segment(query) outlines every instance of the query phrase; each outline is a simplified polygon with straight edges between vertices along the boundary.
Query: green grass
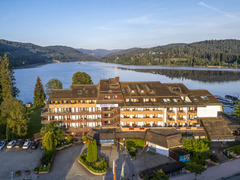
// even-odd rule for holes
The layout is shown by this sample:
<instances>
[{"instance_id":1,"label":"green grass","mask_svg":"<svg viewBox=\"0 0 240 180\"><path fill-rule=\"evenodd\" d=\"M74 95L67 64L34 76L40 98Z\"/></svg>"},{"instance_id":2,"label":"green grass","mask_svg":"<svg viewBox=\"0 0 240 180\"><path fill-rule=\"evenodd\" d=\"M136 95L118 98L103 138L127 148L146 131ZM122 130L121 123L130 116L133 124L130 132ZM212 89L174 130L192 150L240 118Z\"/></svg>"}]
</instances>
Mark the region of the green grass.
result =
<instances>
[{"instance_id":1,"label":"green grass","mask_svg":"<svg viewBox=\"0 0 240 180\"><path fill-rule=\"evenodd\" d=\"M41 126L42 128L41 121L41 113L42 109L39 109L29 108L29 115L30 117L28 127L28 131L26 136L24 137L27 139L31 139L35 133L36 133L40 132Z\"/></svg>"},{"instance_id":2,"label":"green grass","mask_svg":"<svg viewBox=\"0 0 240 180\"><path fill-rule=\"evenodd\" d=\"M233 152L238 155L240 155L240 145L236 145L238 146L234 146L223 150L223 152L229 152L227 151L232 152Z\"/></svg>"},{"instance_id":3,"label":"green grass","mask_svg":"<svg viewBox=\"0 0 240 180\"><path fill-rule=\"evenodd\" d=\"M145 145L145 141L142 139L125 139L125 145L128 149L127 145L129 141L133 142L134 143L136 147L144 147Z\"/></svg>"}]
</instances>

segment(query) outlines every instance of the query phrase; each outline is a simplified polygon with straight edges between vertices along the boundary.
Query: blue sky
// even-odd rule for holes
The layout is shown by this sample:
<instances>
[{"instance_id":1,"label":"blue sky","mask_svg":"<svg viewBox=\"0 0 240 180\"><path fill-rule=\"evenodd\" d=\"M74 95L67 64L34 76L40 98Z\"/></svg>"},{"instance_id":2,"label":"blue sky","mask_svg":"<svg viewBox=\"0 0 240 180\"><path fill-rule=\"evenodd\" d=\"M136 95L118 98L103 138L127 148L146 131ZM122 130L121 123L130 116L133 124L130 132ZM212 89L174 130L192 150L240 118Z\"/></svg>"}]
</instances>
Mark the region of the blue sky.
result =
<instances>
[{"instance_id":1,"label":"blue sky","mask_svg":"<svg viewBox=\"0 0 240 180\"><path fill-rule=\"evenodd\" d=\"M79 48L95 49L99 48L112 49L123 49L135 47L150 47L172 43L186 43L211 39L240 39L240 0L145 0L37 0L0 0L0 39L23 42L30 42L35 44L44 46L53 45L64 45Z\"/></svg>"}]
</instances>

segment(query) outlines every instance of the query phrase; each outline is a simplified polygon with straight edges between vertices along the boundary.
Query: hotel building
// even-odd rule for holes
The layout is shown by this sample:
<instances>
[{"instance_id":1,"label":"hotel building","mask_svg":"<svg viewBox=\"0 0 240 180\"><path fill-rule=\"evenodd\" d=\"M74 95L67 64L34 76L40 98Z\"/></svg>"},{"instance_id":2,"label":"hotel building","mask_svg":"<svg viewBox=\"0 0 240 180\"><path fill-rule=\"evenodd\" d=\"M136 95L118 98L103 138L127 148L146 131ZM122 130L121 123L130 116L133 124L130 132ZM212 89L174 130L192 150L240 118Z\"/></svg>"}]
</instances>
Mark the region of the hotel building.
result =
<instances>
[{"instance_id":1,"label":"hotel building","mask_svg":"<svg viewBox=\"0 0 240 180\"><path fill-rule=\"evenodd\" d=\"M210 136L204 127L204 121L213 122L218 119L218 113L223 111L222 104L210 93L206 90L191 90L181 83L162 83L158 81L136 82L120 82L118 77L100 80L98 84L90 85L73 85L72 89L67 89L53 90L41 115L43 117L42 124L54 122L58 122L67 129L68 133L76 137L80 137L93 128L111 128L116 127L121 128L121 131L145 131L149 129L175 129L182 133L190 132L193 134L197 132L198 136ZM218 137L222 139L227 137Z\"/></svg>"}]
</instances>

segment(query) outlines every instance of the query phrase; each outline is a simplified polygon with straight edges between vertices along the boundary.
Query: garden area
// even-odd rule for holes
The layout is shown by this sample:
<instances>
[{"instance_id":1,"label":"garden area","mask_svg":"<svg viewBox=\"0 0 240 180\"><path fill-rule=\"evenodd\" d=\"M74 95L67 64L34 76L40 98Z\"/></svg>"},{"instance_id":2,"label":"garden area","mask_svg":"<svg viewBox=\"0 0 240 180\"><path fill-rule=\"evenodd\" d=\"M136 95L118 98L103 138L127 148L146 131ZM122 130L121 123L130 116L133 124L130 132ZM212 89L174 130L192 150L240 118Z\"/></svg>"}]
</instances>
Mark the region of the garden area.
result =
<instances>
[{"instance_id":1,"label":"garden area","mask_svg":"<svg viewBox=\"0 0 240 180\"><path fill-rule=\"evenodd\" d=\"M138 149L139 148L143 148L145 145L145 141L142 139L125 139L125 146L128 150L130 155L132 156L136 156Z\"/></svg>"},{"instance_id":2,"label":"garden area","mask_svg":"<svg viewBox=\"0 0 240 180\"><path fill-rule=\"evenodd\" d=\"M238 146L232 146L234 147L227 148L223 150L222 151L225 156L229 159L232 159L233 157L238 158L240 157L240 145L236 145Z\"/></svg>"},{"instance_id":3,"label":"garden area","mask_svg":"<svg viewBox=\"0 0 240 180\"><path fill-rule=\"evenodd\" d=\"M210 162L219 163L216 155L209 152L210 147L212 142L206 139L197 140L195 139L189 139L185 138L182 143L183 144L183 148L190 153L190 161L185 163L186 169L187 170L191 172L195 173L195 176L202 173L202 172L206 170L209 161Z\"/></svg>"},{"instance_id":4,"label":"garden area","mask_svg":"<svg viewBox=\"0 0 240 180\"><path fill-rule=\"evenodd\" d=\"M82 154L79 156L79 160L78 162L84 166L87 170L96 175L100 175L106 173L106 172L108 169L108 165L105 159L97 154L97 147L96 140L95 140L88 142L88 146L87 153Z\"/></svg>"}]
</instances>

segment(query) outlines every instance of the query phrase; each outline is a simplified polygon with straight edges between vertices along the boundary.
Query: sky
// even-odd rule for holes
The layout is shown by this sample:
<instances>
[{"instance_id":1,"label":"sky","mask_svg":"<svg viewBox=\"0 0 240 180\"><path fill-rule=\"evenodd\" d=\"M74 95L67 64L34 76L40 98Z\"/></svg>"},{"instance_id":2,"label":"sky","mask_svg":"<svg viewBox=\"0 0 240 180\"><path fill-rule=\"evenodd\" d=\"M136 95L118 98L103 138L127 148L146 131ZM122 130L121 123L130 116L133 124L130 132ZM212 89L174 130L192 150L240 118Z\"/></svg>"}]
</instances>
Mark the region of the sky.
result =
<instances>
[{"instance_id":1,"label":"sky","mask_svg":"<svg viewBox=\"0 0 240 180\"><path fill-rule=\"evenodd\" d=\"M6 39L6 40L31 43L43 46L56 45L63 45L76 48L95 49L124 49L136 47L146 48L173 43L189 43L199 41L215 39L240 39L240 0L142 0L37 0L0 0L0 39Z\"/></svg>"}]
</instances>

